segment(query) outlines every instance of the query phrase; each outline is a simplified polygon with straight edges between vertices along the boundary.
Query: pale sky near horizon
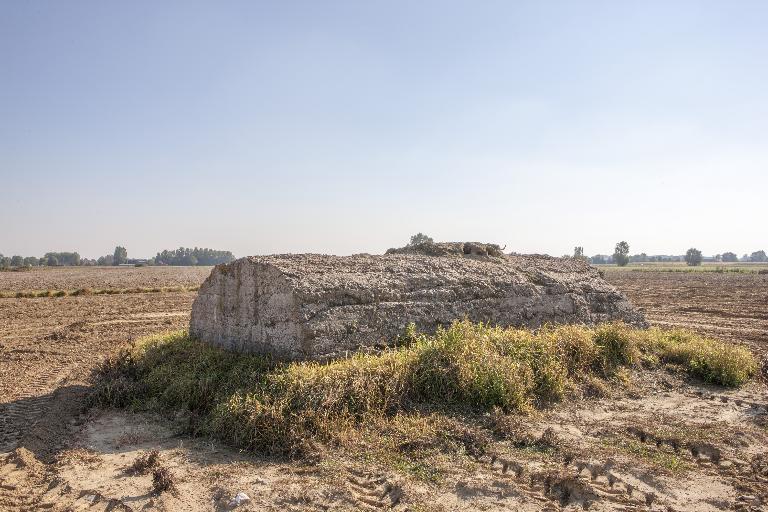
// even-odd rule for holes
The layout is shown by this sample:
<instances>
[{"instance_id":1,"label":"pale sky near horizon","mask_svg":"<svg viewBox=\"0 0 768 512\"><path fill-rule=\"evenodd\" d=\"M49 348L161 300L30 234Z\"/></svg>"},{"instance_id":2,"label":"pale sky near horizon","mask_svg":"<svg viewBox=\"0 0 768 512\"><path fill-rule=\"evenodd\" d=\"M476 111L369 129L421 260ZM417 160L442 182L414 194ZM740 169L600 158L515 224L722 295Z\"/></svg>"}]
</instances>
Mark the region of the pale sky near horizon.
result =
<instances>
[{"instance_id":1,"label":"pale sky near horizon","mask_svg":"<svg viewBox=\"0 0 768 512\"><path fill-rule=\"evenodd\" d=\"M421 231L437 239L497 242L514 251L564 255L580 244L587 254L610 253L618 240L628 240L632 253L681 254L692 245L709 254L768 250L766 219L768 177L768 1L609 1L455 2L447 1L201 2L0 0L0 254L40 255L47 251L75 251L93 259L123 244L133 258L184 245L232 250L237 256L280 252L379 253Z\"/></svg>"}]
</instances>

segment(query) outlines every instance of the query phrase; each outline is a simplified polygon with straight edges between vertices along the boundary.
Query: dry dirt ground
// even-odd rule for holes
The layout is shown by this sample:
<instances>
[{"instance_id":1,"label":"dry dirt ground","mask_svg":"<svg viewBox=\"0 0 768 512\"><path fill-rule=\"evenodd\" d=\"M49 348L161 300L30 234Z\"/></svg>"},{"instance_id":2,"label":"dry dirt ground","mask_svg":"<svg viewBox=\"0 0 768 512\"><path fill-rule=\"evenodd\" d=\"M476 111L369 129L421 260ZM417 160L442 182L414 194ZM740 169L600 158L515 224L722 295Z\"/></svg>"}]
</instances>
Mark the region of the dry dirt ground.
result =
<instances>
[{"instance_id":1,"label":"dry dirt ground","mask_svg":"<svg viewBox=\"0 0 768 512\"><path fill-rule=\"evenodd\" d=\"M246 492L252 500L236 510L644 510L768 510L768 415L765 385L755 382L738 391L702 386L665 372L635 373L627 388L603 398L568 403L525 417L511 429L518 434L497 439L482 453L446 453L423 460L403 458L408 464L394 465L326 449L313 461L291 462L237 452L216 442L178 435L171 422L147 415L85 408L90 371L103 357L143 335L186 327L194 292L0 299L0 510L226 510L237 492ZM768 344L768 276L729 274L696 275L648 272L612 272L605 277L629 295L654 324L686 326L736 342L743 342L764 353ZM204 279L207 269L64 269L0 276L1 290L60 288L196 285ZM176 492L152 493L152 476L125 471L140 456L157 449L163 466L176 478ZM520 443L520 430L530 439L545 439L546 443Z\"/></svg>"}]
</instances>

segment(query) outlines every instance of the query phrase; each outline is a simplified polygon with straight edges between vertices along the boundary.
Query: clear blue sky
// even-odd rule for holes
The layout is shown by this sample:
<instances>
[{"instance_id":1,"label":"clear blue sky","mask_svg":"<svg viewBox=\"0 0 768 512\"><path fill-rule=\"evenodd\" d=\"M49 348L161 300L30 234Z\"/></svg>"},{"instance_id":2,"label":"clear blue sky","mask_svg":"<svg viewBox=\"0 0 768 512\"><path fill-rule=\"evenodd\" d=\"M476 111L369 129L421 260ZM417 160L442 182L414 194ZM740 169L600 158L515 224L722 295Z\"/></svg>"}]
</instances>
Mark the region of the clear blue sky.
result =
<instances>
[{"instance_id":1,"label":"clear blue sky","mask_svg":"<svg viewBox=\"0 0 768 512\"><path fill-rule=\"evenodd\" d=\"M583 245L587 254L610 253L616 241L627 239L633 252L682 253L693 245L708 254L768 249L768 1L455 2L443 1L256 2L50 1L0 0L0 253L38 255L47 250L77 250L88 258L111 252L118 242L134 257L151 256L159 249L198 245L231 250L237 255L280 252L381 252L421 230L440 240L495 241L519 252L571 253L574 245Z\"/></svg>"}]
</instances>

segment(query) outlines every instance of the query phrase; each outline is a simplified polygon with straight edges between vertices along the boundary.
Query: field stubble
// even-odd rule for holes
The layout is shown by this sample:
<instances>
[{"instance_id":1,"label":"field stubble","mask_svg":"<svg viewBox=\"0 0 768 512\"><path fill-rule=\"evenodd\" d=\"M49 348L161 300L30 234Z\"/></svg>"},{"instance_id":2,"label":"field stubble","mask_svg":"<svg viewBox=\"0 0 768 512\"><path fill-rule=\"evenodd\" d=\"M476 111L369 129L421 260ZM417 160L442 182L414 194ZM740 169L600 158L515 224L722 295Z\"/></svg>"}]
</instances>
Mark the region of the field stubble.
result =
<instances>
[{"instance_id":1,"label":"field stubble","mask_svg":"<svg viewBox=\"0 0 768 512\"><path fill-rule=\"evenodd\" d=\"M209 274L212 267L180 267L155 266L151 267L39 267L23 272L0 272L0 294L14 294L18 292L46 290L71 290L86 289L99 290L114 289L121 290L143 288L151 289L158 287L198 287Z\"/></svg>"}]
</instances>

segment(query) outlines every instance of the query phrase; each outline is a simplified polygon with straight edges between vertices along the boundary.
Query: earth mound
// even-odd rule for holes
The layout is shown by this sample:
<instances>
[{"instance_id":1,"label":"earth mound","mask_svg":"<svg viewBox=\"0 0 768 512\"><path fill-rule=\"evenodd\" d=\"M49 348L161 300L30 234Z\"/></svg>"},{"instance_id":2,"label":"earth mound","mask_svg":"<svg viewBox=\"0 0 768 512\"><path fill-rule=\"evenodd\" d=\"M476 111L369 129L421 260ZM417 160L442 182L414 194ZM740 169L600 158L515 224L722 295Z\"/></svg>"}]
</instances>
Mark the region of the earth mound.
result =
<instances>
[{"instance_id":1,"label":"earth mound","mask_svg":"<svg viewBox=\"0 0 768 512\"><path fill-rule=\"evenodd\" d=\"M443 243L389 250L385 255L336 256L313 254L294 254L248 257L215 267L200 289L192 310L190 333L205 342L228 349L253 353L269 353L281 359L298 360L308 359L325 360L342 357L351 352L378 350L395 343L406 327L412 322L420 332L431 332L462 319L505 327L511 326L535 328L547 323L576 323L590 325L606 321L620 320L635 326L646 327L645 319L622 294L603 280L598 270L582 260L535 255L504 255L498 245L473 243Z\"/></svg>"}]
</instances>

